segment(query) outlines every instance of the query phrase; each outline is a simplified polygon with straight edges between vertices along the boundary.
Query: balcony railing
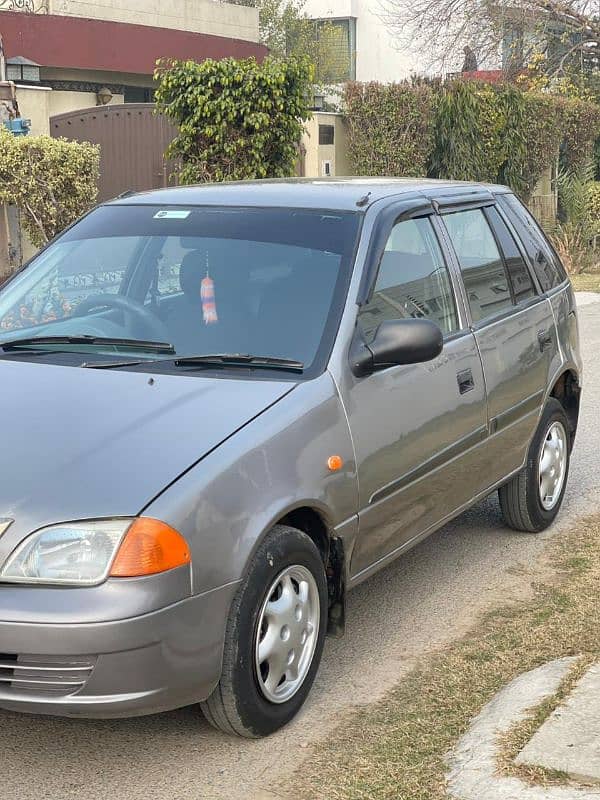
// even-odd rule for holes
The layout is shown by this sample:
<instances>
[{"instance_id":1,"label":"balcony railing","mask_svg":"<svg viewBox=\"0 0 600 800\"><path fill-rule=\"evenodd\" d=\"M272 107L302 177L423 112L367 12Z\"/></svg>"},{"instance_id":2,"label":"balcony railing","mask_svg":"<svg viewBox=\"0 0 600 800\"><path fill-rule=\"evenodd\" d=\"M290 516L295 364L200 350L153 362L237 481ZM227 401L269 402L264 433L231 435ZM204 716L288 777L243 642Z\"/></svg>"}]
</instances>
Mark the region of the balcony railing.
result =
<instances>
[{"instance_id":1,"label":"balcony railing","mask_svg":"<svg viewBox=\"0 0 600 800\"><path fill-rule=\"evenodd\" d=\"M0 0L0 11L18 11L26 13L32 13L43 14L49 12L49 0Z\"/></svg>"}]
</instances>

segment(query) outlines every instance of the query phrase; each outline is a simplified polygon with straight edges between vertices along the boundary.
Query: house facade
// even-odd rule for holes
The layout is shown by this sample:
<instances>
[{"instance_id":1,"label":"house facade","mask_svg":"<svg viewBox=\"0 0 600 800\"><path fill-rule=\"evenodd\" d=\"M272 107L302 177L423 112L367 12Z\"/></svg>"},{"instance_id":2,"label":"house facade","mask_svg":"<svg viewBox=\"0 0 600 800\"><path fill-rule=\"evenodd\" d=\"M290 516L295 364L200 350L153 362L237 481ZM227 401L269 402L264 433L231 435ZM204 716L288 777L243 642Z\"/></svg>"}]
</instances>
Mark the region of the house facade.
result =
<instances>
[{"instance_id":1,"label":"house facade","mask_svg":"<svg viewBox=\"0 0 600 800\"><path fill-rule=\"evenodd\" d=\"M153 102L153 74L157 59L170 57L200 61L207 58L252 57L262 61L268 50L259 43L258 9L212 0L83 0L0 0L0 35L3 44L6 79L12 83L0 84L6 96L0 96L0 122L4 122L8 105L13 115L15 93L20 117L16 122L30 121L29 133L57 135L54 122L74 112L110 106L117 113L122 104L131 104L132 109ZM33 254L33 247L21 230L16 209L0 205L0 279ZM152 174L145 189L153 185L152 181L166 180L162 150L154 163L149 158L147 168ZM115 152L126 145L115 138L113 150L103 149L101 170L105 170ZM58 133L73 138L66 129ZM145 117L149 127L156 120Z\"/></svg>"},{"instance_id":2,"label":"house facade","mask_svg":"<svg viewBox=\"0 0 600 800\"><path fill-rule=\"evenodd\" d=\"M168 4L155 0L0 0L0 27L7 64L7 78L17 83L17 95L21 116L31 119L31 133L49 133L49 118L66 112L112 103L151 102L153 97L152 75L158 58L169 57L194 59L253 56L261 60L266 54L266 48L258 43L258 11L254 8L207 0L169 0Z\"/></svg>"},{"instance_id":3,"label":"house facade","mask_svg":"<svg viewBox=\"0 0 600 800\"><path fill-rule=\"evenodd\" d=\"M402 80L414 72L423 71L423 65L419 63L417 54L402 46L390 32L378 12L378 4L372 0L307 0L304 10L311 18L318 22L327 20L333 25L336 33L335 40L339 52L336 62L339 66L335 81L341 83L348 80L389 82Z\"/></svg>"}]
</instances>

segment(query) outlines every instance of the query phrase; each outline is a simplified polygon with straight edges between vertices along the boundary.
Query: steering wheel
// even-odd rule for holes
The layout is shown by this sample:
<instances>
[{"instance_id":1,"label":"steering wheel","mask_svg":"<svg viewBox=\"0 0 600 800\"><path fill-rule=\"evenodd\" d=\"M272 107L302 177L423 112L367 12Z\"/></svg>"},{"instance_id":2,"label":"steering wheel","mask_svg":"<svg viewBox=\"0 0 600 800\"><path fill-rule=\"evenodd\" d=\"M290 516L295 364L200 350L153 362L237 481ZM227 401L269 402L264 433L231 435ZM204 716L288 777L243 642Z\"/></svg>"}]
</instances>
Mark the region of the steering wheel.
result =
<instances>
[{"instance_id":1,"label":"steering wheel","mask_svg":"<svg viewBox=\"0 0 600 800\"><path fill-rule=\"evenodd\" d=\"M77 317L86 315L93 311L97 311L105 308L124 311L126 317L131 318L134 326L149 340L169 343L169 333L163 322L141 303L129 297L119 294L95 294L89 296L77 305L72 316ZM127 327L131 326L126 321Z\"/></svg>"}]
</instances>

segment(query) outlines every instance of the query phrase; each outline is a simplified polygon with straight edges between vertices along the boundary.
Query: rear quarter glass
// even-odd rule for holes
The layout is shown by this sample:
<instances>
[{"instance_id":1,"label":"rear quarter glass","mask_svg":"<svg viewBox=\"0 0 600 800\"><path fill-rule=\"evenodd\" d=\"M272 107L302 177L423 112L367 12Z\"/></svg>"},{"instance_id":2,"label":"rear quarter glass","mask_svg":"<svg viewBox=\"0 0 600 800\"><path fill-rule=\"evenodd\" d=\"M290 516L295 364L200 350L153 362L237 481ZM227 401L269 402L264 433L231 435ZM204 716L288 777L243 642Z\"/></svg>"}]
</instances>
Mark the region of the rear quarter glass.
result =
<instances>
[{"instance_id":1,"label":"rear quarter glass","mask_svg":"<svg viewBox=\"0 0 600 800\"><path fill-rule=\"evenodd\" d=\"M562 283L567 277L567 273L558 256L536 219L515 195L508 193L497 196L498 203L507 215L522 243L540 283L543 291L548 291Z\"/></svg>"}]
</instances>

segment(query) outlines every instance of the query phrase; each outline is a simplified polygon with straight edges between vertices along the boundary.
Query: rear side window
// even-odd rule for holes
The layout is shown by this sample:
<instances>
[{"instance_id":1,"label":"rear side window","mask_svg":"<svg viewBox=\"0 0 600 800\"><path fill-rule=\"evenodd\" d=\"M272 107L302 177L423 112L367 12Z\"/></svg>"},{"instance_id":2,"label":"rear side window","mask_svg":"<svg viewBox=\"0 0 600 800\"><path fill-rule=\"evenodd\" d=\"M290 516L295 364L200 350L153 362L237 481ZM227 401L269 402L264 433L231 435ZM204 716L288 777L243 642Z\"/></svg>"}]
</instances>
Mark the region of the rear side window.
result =
<instances>
[{"instance_id":1,"label":"rear side window","mask_svg":"<svg viewBox=\"0 0 600 800\"><path fill-rule=\"evenodd\" d=\"M486 210L487 217L493 228L503 253L514 297L517 304L527 300L536 294L532 279L522 254L506 224L498 212L493 206Z\"/></svg>"},{"instance_id":2,"label":"rear side window","mask_svg":"<svg viewBox=\"0 0 600 800\"><path fill-rule=\"evenodd\" d=\"M503 261L491 229L481 208L446 214L443 218L458 259L462 274L473 322L477 322L512 307L513 302L506 272Z\"/></svg>"},{"instance_id":3,"label":"rear side window","mask_svg":"<svg viewBox=\"0 0 600 800\"><path fill-rule=\"evenodd\" d=\"M361 310L359 320L367 342L371 341L379 324L385 320L404 318L428 318L435 322L446 336L457 331L459 326L455 303L448 270L430 220L426 217L398 222L391 231L380 265L372 297Z\"/></svg>"},{"instance_id":4,"label":"rear side window","mask_svg":"<svg viewBox=\"0 0 600 800\"><path fill-rule=\"evenodd\" d=\"M543 291L547 291L562 283L567 276L563 266L534 217L515 195L509 193L497 195L497 201L505 212L520 238L530 259Z\"/></svg>"}]
</instances>

